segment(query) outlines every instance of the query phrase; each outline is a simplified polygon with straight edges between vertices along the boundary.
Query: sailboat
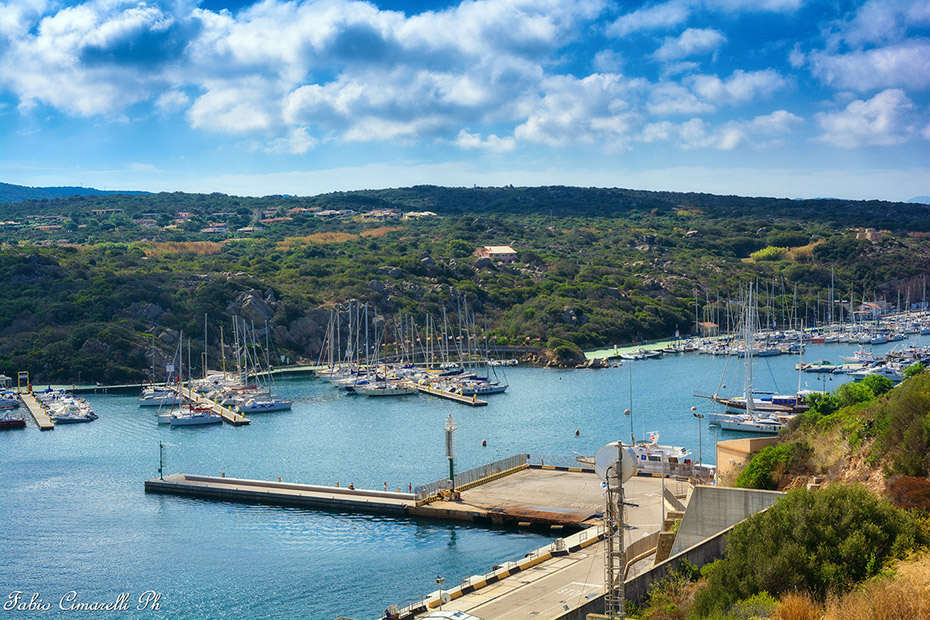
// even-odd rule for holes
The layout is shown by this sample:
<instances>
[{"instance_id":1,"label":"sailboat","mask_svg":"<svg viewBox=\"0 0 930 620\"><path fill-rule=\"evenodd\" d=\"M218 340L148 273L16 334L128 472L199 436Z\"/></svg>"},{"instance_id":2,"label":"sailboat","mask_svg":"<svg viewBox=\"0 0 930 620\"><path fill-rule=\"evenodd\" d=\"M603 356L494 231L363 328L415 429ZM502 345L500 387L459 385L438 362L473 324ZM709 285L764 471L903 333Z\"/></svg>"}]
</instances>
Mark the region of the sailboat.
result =
<instances>
[{"instance_id":1,"label":"sailboat","mask_svg":"<svg viewBox=\"0 0 930 620\"><path fill-rule=\"evenodd\" d=\"M785 395L753 390L753 373L754 355L746 354L741 356L744 363L743 391L741 396L724 397L716 393L712 395L694 395L725 406L723 412L712 412L706 415L710 424L720 424L723 429L767 433L778 432L784 425L787 417L809 410L802 394ZM755 323L755 306L751 282L747 294L743 317L742 332L742 352L752 351L754 343L753 330Z\"/></svg>"}]
</instances>

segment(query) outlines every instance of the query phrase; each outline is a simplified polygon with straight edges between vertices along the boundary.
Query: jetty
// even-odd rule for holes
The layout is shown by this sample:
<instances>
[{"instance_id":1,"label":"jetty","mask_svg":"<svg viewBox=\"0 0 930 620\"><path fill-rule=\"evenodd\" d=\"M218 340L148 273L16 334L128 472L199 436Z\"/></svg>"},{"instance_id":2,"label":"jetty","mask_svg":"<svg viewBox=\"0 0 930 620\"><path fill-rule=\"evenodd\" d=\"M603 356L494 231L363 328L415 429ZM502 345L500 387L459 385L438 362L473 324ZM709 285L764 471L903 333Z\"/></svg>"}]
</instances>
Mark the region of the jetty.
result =
<instances>
[{"instance_id":1,"label":"jetty","mask_svg":"<svg viewBox=\"0 0 930 620\"><path fill-rule=\"evenodd\" d=\"M200 405L209 406L213 412L218 414L227 422L236 426L248 425L251 420L243 416L226 407L222 406L209 398L190 389L181 387L181 395L191 401Z\"/></svg>"},{"instance_id":2,"label":"jetty","mask_svg":"<svg viewBox=\"0 0 930 620\"><path fill-rule=\"evenodd\" d=\"M30 413L40 430L53 430L55 427L45 410L32 393L27 391L20 394L21 399Z\"/></svg>"},{"instance_id":3,"label":"jetty","mask_svg":"<svg viewBox=\"0 0 930 620\"><path fill-rule=\"evenodd\" d=\"M405 515L408 508L416 503L416 496L411 493L399 493L332 486L324 486L260 480L184 474L172 474L160 478L145 481L145 492L178 495L223 501L265 504L379 514Z\"/></svg>"},{"instance_id":4,"label":"jetty","mask_svg":"<svg viewBox=\"0 0 930 620\"><path fill-rule=\"evenodd\" d=\"M489 402L477 398L477 395L470 396L466 396L459 393L441 389L429 384L410 384L420 392L432 396L436 396L464 404L474 407L487 406Z\"/></svg>"},{"instance_id":5,"label":"jetty","mask_svg":"<svg viewBox=\"0 0 930 620\"><path fill-rule=\"evenodd\" d=\"M328 486L237 478L176 473L144 482L146 493L178 495L212 500L276 505L467 522L492 526L530 527L547 531L584 530L599 523L603 507L602 487L592 470L529 465L525 455L517 455L485 466L457 474L454 490L448 479L416 487L412 493L362 489L340 485Z\"/></svg>"}]
</instances>

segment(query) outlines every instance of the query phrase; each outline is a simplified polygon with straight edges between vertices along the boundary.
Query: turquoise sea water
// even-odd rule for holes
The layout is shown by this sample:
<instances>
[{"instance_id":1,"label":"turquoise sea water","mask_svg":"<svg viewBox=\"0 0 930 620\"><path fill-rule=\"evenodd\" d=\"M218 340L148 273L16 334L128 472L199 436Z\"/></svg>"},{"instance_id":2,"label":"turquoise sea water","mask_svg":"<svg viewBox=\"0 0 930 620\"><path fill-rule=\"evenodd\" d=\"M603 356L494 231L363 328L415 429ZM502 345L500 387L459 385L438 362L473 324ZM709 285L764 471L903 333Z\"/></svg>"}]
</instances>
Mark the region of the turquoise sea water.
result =
<instances>
[{"instance_id":1,"label":"turquoise sea water","mask_svg":"<svg viewBox=\"0 0 930 620\"><path fill-rule=\"evenodd\" d=\"M135 395L87 395L100 418L91 424L67 425L42 433L34 427L0 433L0 600L7 602L12 591L22 591L26 601L36 592L51 609L33 612L2 611L8 617L59 616L165 618L376 618L389 604L401 604L434 590L437 574L452 584L549 543L539 534L445 523L213 502L144 494L143 480L157 476L159 440L166 443L165 471L268 479L372 488L415 486L447 476L442 427L450 412L456 419L456 470L463 470L520 452L547 458L592 454L611 439L629 439L631 423L637 439L658 429L663 443L703 449L704 461L713 462L714 429L691 417L691 405L705 412L711 405L691 394L714 392L724 372L725 359L692 354L630 363L604 371L507 368L508 393L489 397L489 407L475 408L423 396L387 400L349 396L314 378L290 379L278 385L296 401L292 411L252 416L252 425L175 428L156 425L153 412L136 406ZM757 388L789 392L797 389L796 355L761 359L755 370ZM130 594L129 611L83 613L59 611L59 599L73 589L81 602L112 602L124 591ZM856 344L810 346L805 361L852 353ZM847 377L802 376L802 387L834 389ZM148 589L161 594L158 610L134 611L139 596ZM720 439L745 435L722 431Z\"/></svg>"}]
</instances>

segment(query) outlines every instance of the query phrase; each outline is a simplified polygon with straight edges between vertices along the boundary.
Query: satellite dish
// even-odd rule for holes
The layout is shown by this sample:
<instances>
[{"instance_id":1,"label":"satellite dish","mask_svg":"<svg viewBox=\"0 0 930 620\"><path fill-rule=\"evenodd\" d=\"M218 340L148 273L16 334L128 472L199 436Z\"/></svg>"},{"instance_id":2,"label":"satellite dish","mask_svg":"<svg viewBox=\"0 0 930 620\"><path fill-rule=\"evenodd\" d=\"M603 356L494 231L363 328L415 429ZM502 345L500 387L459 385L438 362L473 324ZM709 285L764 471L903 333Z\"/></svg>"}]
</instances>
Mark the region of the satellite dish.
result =
<instances>
[{"instance_id":1,"label":"satellite dish","mask_svg":"<svg viewBox=\"0 0 930 620\"><path fill-rule=\"evenodd\" d=\"M617 476L615 464L620 460L620 484L629 480L636 472L637 468L636 461L629 449L624 447L618 442L612 442L599 450L596 455L594 464L595 472L601 480L607 482L615 481ZM610 480L608 481L608 469L610 474Z\"/></svg>"}]
</instances>

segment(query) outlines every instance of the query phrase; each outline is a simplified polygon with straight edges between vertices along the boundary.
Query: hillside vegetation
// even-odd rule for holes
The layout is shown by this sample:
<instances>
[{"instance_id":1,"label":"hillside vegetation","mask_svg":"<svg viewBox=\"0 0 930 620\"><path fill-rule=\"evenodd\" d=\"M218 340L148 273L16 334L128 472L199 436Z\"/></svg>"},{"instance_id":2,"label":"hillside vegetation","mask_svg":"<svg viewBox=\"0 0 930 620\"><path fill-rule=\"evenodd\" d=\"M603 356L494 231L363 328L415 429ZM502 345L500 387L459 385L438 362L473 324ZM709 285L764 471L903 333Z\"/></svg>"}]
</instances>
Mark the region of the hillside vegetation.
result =
<instances>
[{"instance_id":1,"label":"hillside vegetation","mask_svg":"<svg viewBox=\"0 0 930 620\"><path fill-rule=\"evenodd\" d=\"M317 359L329 308L355 299L371 305L383 317L409 316L422 325L427 314L440 321L444 310L453 317L464 299L493 344L546 347L551 340L569 351L692 333L698 320L727 324L724 310L746 282L756 281L764 292L761 312L775 317L779 324L825 314L820 303L833 279L838 296L894 299L899 292L914 301L921 298L930 264L930 222L926 206L837 200L807 201L563 187L525 188L422 188L336 193L310 197L241 198L217 194L168 194L83 196L0 204L0 281L11 293L0 298L0 373L30 370L36 381L119 381L140 379L149 363L144 355L151 337L167 352L180 330L200 336L208 315L210 341L218 342L220 325L229 326L233 316L245 316L261 330L268 319L276 349L292 358ZM512 245L520 258L515 265L491 264L472 255L482 245ZM376 208L435 213L415 220L365 216ZM857 227L885 230L880 243L855 238Z\"/></svg>"}]
</instances>

